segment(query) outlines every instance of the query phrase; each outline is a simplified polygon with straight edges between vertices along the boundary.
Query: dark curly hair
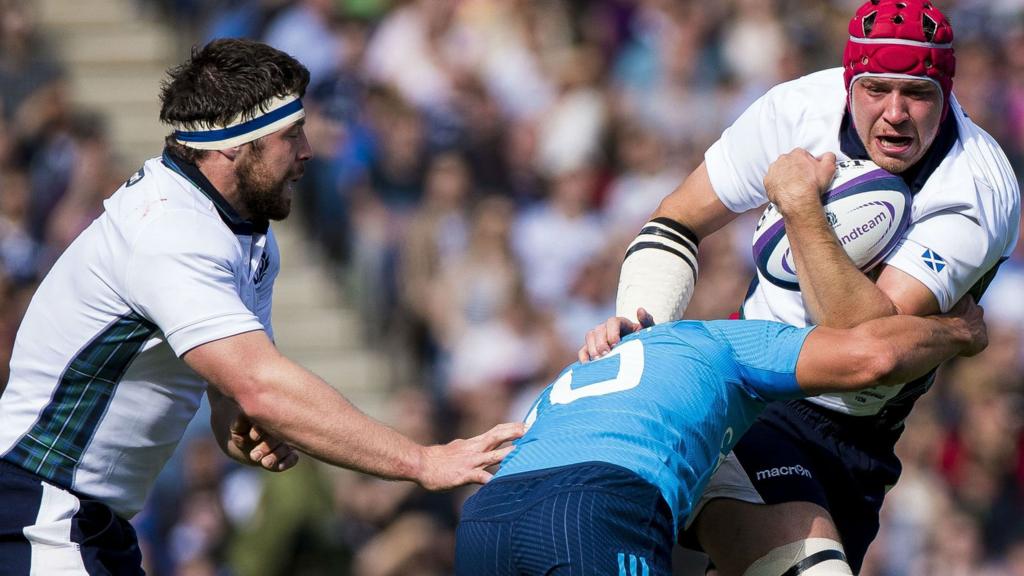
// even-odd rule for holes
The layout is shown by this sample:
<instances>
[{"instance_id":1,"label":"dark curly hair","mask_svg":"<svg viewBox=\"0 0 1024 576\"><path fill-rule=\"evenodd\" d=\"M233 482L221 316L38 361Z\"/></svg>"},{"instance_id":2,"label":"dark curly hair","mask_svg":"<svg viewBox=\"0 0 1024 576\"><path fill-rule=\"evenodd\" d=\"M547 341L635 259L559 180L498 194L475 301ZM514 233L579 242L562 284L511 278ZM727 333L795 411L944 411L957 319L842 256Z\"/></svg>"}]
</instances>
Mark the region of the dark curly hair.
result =
<instances>
[{"instance_id":1,"label":"dark curly hair","mask_svg":"<svg viewBox=\"0 0 1024 576\"><path fill-rule=\"evenodd\" d=\"M241 115L243 120L251 119L258 110L265 113L261 106L272 98L291 94L304 95L309 82L309 71L293 57L266 44L246 39L217 39L200 48L193 48L190 58L184 63L169 70L168 76L161 84L161 122L171 125L223 125ZM206 151L193 149L179 144L171 132L164 141L172 153L193 162L202 157Z\"/></svg>"}]
</instances>

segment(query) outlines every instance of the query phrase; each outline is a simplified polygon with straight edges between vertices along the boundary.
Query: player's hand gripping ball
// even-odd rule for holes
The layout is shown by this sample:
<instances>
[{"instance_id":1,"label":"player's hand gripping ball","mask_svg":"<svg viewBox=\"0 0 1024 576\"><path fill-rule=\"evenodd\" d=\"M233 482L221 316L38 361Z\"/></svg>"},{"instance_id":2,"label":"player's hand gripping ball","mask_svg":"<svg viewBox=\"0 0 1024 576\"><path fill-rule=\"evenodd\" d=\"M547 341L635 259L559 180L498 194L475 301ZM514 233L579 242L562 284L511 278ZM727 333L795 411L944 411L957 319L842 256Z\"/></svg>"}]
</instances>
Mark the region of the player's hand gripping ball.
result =
<instances>
[{"instance_id":1,"label":"player's hand gripping ball","mask_svg":"<svg viewBox=\"0 0 1024 576\"><path fill-rule=\"evenodd\" d=\"M829 189L822 197L826 216L843 248L857 267L866 272L883 260L899 242L910 223L912 194L904 181L867 160L838 161L834 178ZM781 213L770 203L759 220L753 236L753 253L755 264L762 279L787 290L799 290L796 268Z\"/></svg>"}]
</instances>

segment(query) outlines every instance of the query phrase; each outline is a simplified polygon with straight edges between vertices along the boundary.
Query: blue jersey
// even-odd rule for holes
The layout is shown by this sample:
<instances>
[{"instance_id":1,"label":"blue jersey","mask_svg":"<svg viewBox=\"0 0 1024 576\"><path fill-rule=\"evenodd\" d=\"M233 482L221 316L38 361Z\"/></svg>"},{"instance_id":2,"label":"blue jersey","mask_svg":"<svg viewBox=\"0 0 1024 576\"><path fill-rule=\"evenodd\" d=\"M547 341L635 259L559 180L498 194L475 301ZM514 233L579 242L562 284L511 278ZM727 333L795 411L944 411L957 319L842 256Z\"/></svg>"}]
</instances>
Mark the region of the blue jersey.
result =
<instances>
[{"instance_id":1,"label":"blue jersey","mask_svg":"<svg viewBox=\"0 0 1024 576\"><path fill-rule=\"evenodd\" d=\"M541 393L526 419L531 426L503 462L495 477L591 461L607 462L628 468L658 488L671 508L676 524L683 522L716 467L769 401L803 396L795 377L796 363L803 342L813 327L799 328L767 321L686 321L666 323L627 336L608 356L585 364L574 363Z\"/></svg>"}]
</instances>

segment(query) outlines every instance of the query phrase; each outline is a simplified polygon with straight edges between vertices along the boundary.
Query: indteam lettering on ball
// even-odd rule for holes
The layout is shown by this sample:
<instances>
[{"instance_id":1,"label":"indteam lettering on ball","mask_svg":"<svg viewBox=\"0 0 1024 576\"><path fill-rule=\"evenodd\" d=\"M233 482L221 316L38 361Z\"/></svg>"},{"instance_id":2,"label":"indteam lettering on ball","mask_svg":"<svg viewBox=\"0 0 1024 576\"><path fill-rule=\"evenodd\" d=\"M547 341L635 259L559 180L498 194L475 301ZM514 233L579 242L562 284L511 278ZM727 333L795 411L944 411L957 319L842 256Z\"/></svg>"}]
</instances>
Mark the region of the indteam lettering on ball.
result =
<instances>
[{"instance_id":1,"label":"indteam lettering on ball","mask_svg":"<svg viewBox=\"0 0 1024 576\"><path fill-rule=\"evenodd\" d=\"M835 175L828 191L823 194L822 201L828 220L839 242L856 266L866 272L885 259L898 243L909 225L911 214L911 192L903 179L886 171L869 160L838 161ZM759 277L776 286L789 290L799 290L797 273L782 214L770 203L760 218L753 237L753 254Z\"/></svg>"}]
</instances>

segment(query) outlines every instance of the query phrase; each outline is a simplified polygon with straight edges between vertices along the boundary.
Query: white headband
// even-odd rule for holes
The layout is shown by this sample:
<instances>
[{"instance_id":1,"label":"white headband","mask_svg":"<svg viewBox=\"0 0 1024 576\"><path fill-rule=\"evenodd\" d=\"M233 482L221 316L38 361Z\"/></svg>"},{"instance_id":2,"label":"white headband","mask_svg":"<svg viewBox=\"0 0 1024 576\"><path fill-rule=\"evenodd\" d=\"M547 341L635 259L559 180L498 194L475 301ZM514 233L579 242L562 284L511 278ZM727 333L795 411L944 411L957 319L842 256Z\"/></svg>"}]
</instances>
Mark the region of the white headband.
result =
<instances>
[{"instance_id":1,"label":"white headband","mask_svg":"<svg viewBox=\"0 0 1024 576\"><path fill-rule=\"evenodd\" d=\"M207 125L200 129L189 129L181 125L174 125L174 135L177 141L185 146L202 150L221 150L244 144L276 131L305 117L305 113L300 98L296 95L290 95L283 98L274 98L266 102L261 108L267 112L258 113L250 119L243 121L241 116L225 125Z\"/></svg>"}]
</instances>

